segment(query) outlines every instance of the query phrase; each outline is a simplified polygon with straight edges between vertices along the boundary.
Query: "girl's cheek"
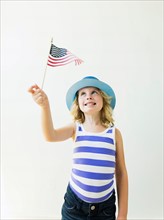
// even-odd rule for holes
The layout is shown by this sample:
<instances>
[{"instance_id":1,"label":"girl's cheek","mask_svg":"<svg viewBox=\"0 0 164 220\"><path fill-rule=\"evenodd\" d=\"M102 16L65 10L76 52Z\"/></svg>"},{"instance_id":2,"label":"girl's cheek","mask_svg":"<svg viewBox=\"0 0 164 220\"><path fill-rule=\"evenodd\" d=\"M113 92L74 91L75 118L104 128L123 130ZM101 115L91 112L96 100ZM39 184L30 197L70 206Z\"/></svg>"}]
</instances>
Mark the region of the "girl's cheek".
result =
<instances>
[{"instance_id":1,"label":"girl's cheek","mask_svg":"<svg viewBox=\"0 0 164 220\"><path fill-rule=\"evenodd\" d=\"M80 108L82 104L81 100L78 100L78 104Z\"/></svg>"}]
</instances>

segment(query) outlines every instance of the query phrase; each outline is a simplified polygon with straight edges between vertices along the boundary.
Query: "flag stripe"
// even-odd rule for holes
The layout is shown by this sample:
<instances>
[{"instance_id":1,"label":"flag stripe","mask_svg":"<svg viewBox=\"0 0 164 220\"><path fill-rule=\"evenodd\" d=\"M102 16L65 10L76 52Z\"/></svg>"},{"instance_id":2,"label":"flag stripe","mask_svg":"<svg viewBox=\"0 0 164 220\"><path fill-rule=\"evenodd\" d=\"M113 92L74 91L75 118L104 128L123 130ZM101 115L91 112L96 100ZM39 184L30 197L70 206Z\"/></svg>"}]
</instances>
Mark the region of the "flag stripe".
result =
<instances>
[{"instance_id":1,"label":"flag stripe","mask_svg":"<svg viewBox=\"0 0 164 220\"><path fill-rule=\"evenodd\" d=\"M54 67L59 66L63 66L72 62L72 60L68 61L63 63L59 62L53 64L48 62L47 65L50 66Z\"/></svg>"},{"instance_id":2,"label":"flag stripe","mask_svg":"<svg viewBox=\"0 0 164 220\"><path fill-rule=\"evenodd\" d=\"M50 61L47 61L51 64L56 64L61 63L61 64L68 61L72 61L70 62L74 61L74 58L72 57L68 57L68 58L55 61L48 60Z\"/></svg>"},{"instance_id":3,"label":"flag stripe","mask_svg":"<svg viewBox=\"0 0 164 220\"><path fill-rule=\"evenodd\" d=\"M57 63L53 64L49 63L47 65L52 67L63 66L72 62L72 59L71 61L63 63Z\"/></svg>"},{"instance_id":4,"label":"flag stripe","mask_svg":"<svg viewBox=\"0 0 164 220\"><path fill-rule=\"evenodd\" d=\"M50 55L49 56L48 58L53 61L55 61L53 62L63 60L70 57L74 57L74 58L76 57L72 54L67 54L66 56L58 58L56 58Z\"/></svg>"}]
</instances>

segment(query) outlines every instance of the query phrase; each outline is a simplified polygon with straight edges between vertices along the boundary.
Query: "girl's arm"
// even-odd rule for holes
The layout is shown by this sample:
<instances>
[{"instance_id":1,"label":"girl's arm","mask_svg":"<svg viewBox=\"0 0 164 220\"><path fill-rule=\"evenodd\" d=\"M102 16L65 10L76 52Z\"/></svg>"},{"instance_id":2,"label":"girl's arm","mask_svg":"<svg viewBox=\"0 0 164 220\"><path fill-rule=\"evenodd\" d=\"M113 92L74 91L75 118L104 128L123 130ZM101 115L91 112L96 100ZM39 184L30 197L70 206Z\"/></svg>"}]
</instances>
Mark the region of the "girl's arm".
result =
<instances>
[{"instance_id":1,"label":"girl's arm","mask_svg":"<svg viewBox=\"0 0 164 220\"><path fill-rule=\"evenodd\" d=\"M121 134L119 130L117 128L116 131L116 183L117 187L118 203L118 213L117 220L127 220L128 204L128 177L125 162L123 146L123 142Z\"/></svg>"},{"instance_id":2,"label":"girl's arm","mask_svg":"<svg viewBox=\"0 0 164 220\"><path fill-rule=\"evenodd\" d=\"M41 118L43 133L45 137L46 140L52 142L63 141L73 136L75 130L75 126L73 123L65 127L58 129L54 129L53 124L49 102L47 95L46 95L42 89L41 89L36 85L32 86L31 86L28 91L32 94L34 100L41 108Z\"/></svg>"}]
</instances>

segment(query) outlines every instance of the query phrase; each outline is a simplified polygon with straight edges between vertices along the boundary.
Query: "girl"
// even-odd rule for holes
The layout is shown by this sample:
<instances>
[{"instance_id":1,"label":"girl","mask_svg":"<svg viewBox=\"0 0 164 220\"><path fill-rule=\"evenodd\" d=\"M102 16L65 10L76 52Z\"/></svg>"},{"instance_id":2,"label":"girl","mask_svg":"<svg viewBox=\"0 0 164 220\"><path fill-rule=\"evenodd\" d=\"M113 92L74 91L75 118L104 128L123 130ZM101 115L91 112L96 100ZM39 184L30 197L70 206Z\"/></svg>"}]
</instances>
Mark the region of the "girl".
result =
<instances>
[{"instance_id":1,"label":"girl","mask_svg":"<svg viewBox=\"0 0 164 220\"><path fill-rule=\"evenodd\" d=\"M116 99L113 89L107 84L92 76L87 76L71 86L66 95L66 103L74 118L74 122L66 126L56 130L53 125L48 97L43 90L36 85L30 87L29 91L32 95L35 102L41 107L42 117L41 115L43 131L46 140L52 142L63 141L69 138L73 138L74 147L72 165L72 169L69 183L64 198L64 203L62 207L62 220L116 220L115 190L117 193L118 203L117 220L127 220L128 200L128 179L124 156L123 143L122 137L120 132L114 125L114 121L112 117L112 111L115 107ZM115 189L115 178L116 179L116 191Z\"/></svg>"}]
</instances>

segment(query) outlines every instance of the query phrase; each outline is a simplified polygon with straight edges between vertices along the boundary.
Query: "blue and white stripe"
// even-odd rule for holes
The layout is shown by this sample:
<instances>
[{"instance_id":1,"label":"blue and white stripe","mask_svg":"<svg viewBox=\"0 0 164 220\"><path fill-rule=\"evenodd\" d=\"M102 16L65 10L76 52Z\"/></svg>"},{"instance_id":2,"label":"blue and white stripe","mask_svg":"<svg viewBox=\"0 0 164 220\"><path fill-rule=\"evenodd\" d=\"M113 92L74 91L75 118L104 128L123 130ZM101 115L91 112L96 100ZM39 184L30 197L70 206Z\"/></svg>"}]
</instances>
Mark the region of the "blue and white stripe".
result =
<instances>
[{"instance_id":1,"label":"blue and white stripe","mask_svg":"<svg viewBox=\"0 0 164 220\"><path fill-rule=\"evenodd\" d=\"M100 202L104 201L110 197L113 191L114 187L115 160L116 149L115 148L115 127L109 128L103 132L99 133L92 133L85 131L82 125L77 123L77 127L75 141L75 145L73 153L72 171L70 181L70 185L72 189L78 197L87 202L91 203L95 202Z\"/></svg>"}]
</instances>

